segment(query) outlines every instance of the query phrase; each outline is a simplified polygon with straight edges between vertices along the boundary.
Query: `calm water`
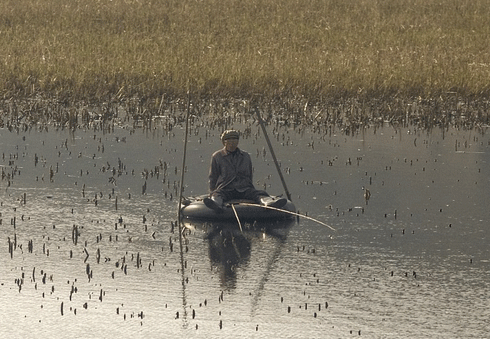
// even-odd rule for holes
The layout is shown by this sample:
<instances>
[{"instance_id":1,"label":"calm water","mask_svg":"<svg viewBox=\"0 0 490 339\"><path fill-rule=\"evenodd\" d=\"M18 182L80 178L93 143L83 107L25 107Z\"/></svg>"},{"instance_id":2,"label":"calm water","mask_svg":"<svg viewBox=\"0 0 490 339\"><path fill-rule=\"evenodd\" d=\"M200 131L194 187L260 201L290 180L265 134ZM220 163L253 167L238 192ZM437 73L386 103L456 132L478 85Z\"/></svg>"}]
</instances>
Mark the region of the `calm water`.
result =
<instances>
[{"instance_id":1,"label":"calm water","mask_svg":"<svg viewBox=\"0 0 490 339\"><path fill-rule=\"evenodd\" d=\"M79 130L74 133L61 130L14 132L0 130L3 178L0 182L1 223L0 228L0 336L12 338L105 338L225 337L250 338L487 338L490 332L490 271L489 228L490 140L487 134L455 130L424 132L409 128L372 128L350 137L334 131L324 134L284 128L275 130L272 142L297 209L335 228L337 232L305 218L277 234L249 233L221 234L206 240L198 229L185 235L182 257L176 225L178 189L182 167L183 129L144 131L121 126L109 133L96 130ZM218 130L192 128L186 162L185 195L205 193L209 155L219 147ZM278 195L284 191L259 128L251 125L251 134L239 145L253 155L256 185ZM371 192L370 200L365 201L363 187Z\"/></svg>"}]
</instances>

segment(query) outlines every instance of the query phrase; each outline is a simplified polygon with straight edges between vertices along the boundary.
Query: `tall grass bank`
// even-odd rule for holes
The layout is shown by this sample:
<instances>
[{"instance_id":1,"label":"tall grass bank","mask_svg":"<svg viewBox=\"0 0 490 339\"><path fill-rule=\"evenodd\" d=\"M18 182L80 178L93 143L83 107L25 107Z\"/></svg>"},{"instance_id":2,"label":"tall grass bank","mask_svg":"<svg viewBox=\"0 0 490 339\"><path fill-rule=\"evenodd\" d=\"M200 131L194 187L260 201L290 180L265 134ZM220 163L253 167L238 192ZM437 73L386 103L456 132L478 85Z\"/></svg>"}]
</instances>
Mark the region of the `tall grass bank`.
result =
<instances>
[{"instance_id":1,"label":"tall grass bank","mask_svg":"<svg viewBox=\"0 0 490 339\"><path fill-rule=\"evenodd\" d=\"M326 103L339 99L360 100L404 98L432 99L437 98L455 98L457 102L468 100L487 100L490 93L490 50L487 45L490 34L490 0L280 0L174 0L160 1L138 0L4 0L0 6L0 94L3 100L38 97L74 102L78 100L101 102L134 98L160 106L162 98L185 98L188 92L198 98L232 98L288 101L298 97L305 102Z\"/></svg>"}]
</instances>

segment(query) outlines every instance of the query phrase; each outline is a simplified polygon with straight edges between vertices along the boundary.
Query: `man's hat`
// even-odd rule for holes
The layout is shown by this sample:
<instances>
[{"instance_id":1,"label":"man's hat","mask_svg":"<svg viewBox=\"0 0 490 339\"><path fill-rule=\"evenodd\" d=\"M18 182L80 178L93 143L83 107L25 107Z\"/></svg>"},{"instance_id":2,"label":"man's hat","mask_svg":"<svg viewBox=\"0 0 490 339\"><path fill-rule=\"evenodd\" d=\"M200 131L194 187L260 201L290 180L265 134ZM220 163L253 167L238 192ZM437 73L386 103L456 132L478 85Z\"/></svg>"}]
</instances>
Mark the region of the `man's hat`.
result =
<instances>
[{"instance_id":1,"label":"man's hat","mask_svg":"<svg viewBox=\"0 0 490 339\"><path fill-rule=\"evenodd\" d=\"M225 140L234 138L239 139L239 132L235 130L225 130L221 135L221 139L223 143Z\"/></svg>"}]
</instances>

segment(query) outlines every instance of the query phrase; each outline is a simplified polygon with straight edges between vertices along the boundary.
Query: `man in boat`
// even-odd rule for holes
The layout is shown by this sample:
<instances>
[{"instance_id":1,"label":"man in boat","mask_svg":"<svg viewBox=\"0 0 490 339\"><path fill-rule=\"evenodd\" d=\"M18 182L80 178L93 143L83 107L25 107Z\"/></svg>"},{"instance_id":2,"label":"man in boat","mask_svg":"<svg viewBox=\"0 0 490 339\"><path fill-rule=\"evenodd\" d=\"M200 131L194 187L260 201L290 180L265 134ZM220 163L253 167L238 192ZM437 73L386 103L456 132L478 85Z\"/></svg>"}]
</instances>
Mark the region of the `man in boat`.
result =
<instances>
[{"instance_id":1,"label":"man in boat","mask_svg":"<svg viewBox=\"0 0 490 339\"><path fill-rule=\"evenodd\" d=\"M210 193L209 197L205 198L204 202L207 207L219 212L223 212L224 202L234 199L247 199L263 205L279 208L284 206L288 200L284 198L273 198L267 192L255 189L252 178L252 163L250 154L238 148L239 138L239 132L235 130L225 130L221 136L221 140L224 146L221 150L216 151L212 156L209 174L209 187Z\"/></svg>"}]
</instances>

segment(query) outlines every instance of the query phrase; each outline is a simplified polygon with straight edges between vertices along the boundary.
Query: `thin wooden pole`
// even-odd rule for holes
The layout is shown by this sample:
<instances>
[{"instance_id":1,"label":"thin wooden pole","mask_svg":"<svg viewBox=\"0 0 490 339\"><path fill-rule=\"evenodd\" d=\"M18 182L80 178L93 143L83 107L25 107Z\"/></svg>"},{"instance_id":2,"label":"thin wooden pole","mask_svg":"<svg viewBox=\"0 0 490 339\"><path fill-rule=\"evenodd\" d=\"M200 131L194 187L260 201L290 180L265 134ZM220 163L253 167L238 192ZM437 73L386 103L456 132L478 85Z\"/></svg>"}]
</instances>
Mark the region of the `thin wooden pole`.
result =
<instances>
[{"instance_id":1,"label":"thin wooden pole","mask_svg":"<svg viewBox=\"0 0 490 339\"><path fill-rule=\"evenodd\" d=\"M187 147L189 125L190 107L190 95L188 91L188 99L186 117L186 121L185 136L184 145L182 166L181 181L178 206L178 221L179 237L180 253L182 282L183 304L183 315L184 327L188 326L187 325L187 310L186 291L185 268L186 266L184 258L183 241L183 228L181 218L182 199L184 188L185 167Z\"/></svg>"},{"instance_id":2,"label":"thin wooden pole","mask_svg":"<svg viewBox=\"0 0 490 339\"><path fill-rule=\"evenodd\" d=\"M291 195L288 189L284 178L282 173L278 162L273 149L272 146L271 142L268 136L264 123L260 114L259 110L255 106L255 112L257 116L258 120L263 132L270 151L273 159L280 178L286 194L288 199L291 200Z\"/></svg>"},{"instance_id":3,"label":"thin wooden pole","mask_svg":"<svg viewBox=\"0 0 490 339\"><path fill-rule=\"evenodd\" d=\"M186 121L185 136L184 143L183 156L182 167L181 180L179 197L178 208L178 215L179 231L181 227L181 221L180 223L181 217L182 199L184 188L184 180L185 174L186 156L187 151L188 133L189 127L190 105L190 98L189 96L188 100L186 112Z\"/></svg>"},{"instance_id":4,"label":"thin wooden pole","mask_svg":"<svg viewBox=\"0 0 490 339\"><path fill-rule=\"evenodd\" d=\"M273 207L272 206L268 206L251 203L240 202L239 205L247 206L251 206L263 208L282 212L288 214L294 215L295 216L305 218L313 221L329 228L334 231L336 231L336 229L332 227L325 223L311 217L287 210Z\"/></svg>"},{"instance_id":5,"label":"thin wooden pole","mask_svg":"<svg viewBox=\"0 0 490 339\"><path fill-rule=\"evenodd\" d=\"M238 215L234 204L231 204L232 209L238 222L238 223L241 233L243 233L243 229L241 223L241 222Z\"/></svg>"}]
</instances>

